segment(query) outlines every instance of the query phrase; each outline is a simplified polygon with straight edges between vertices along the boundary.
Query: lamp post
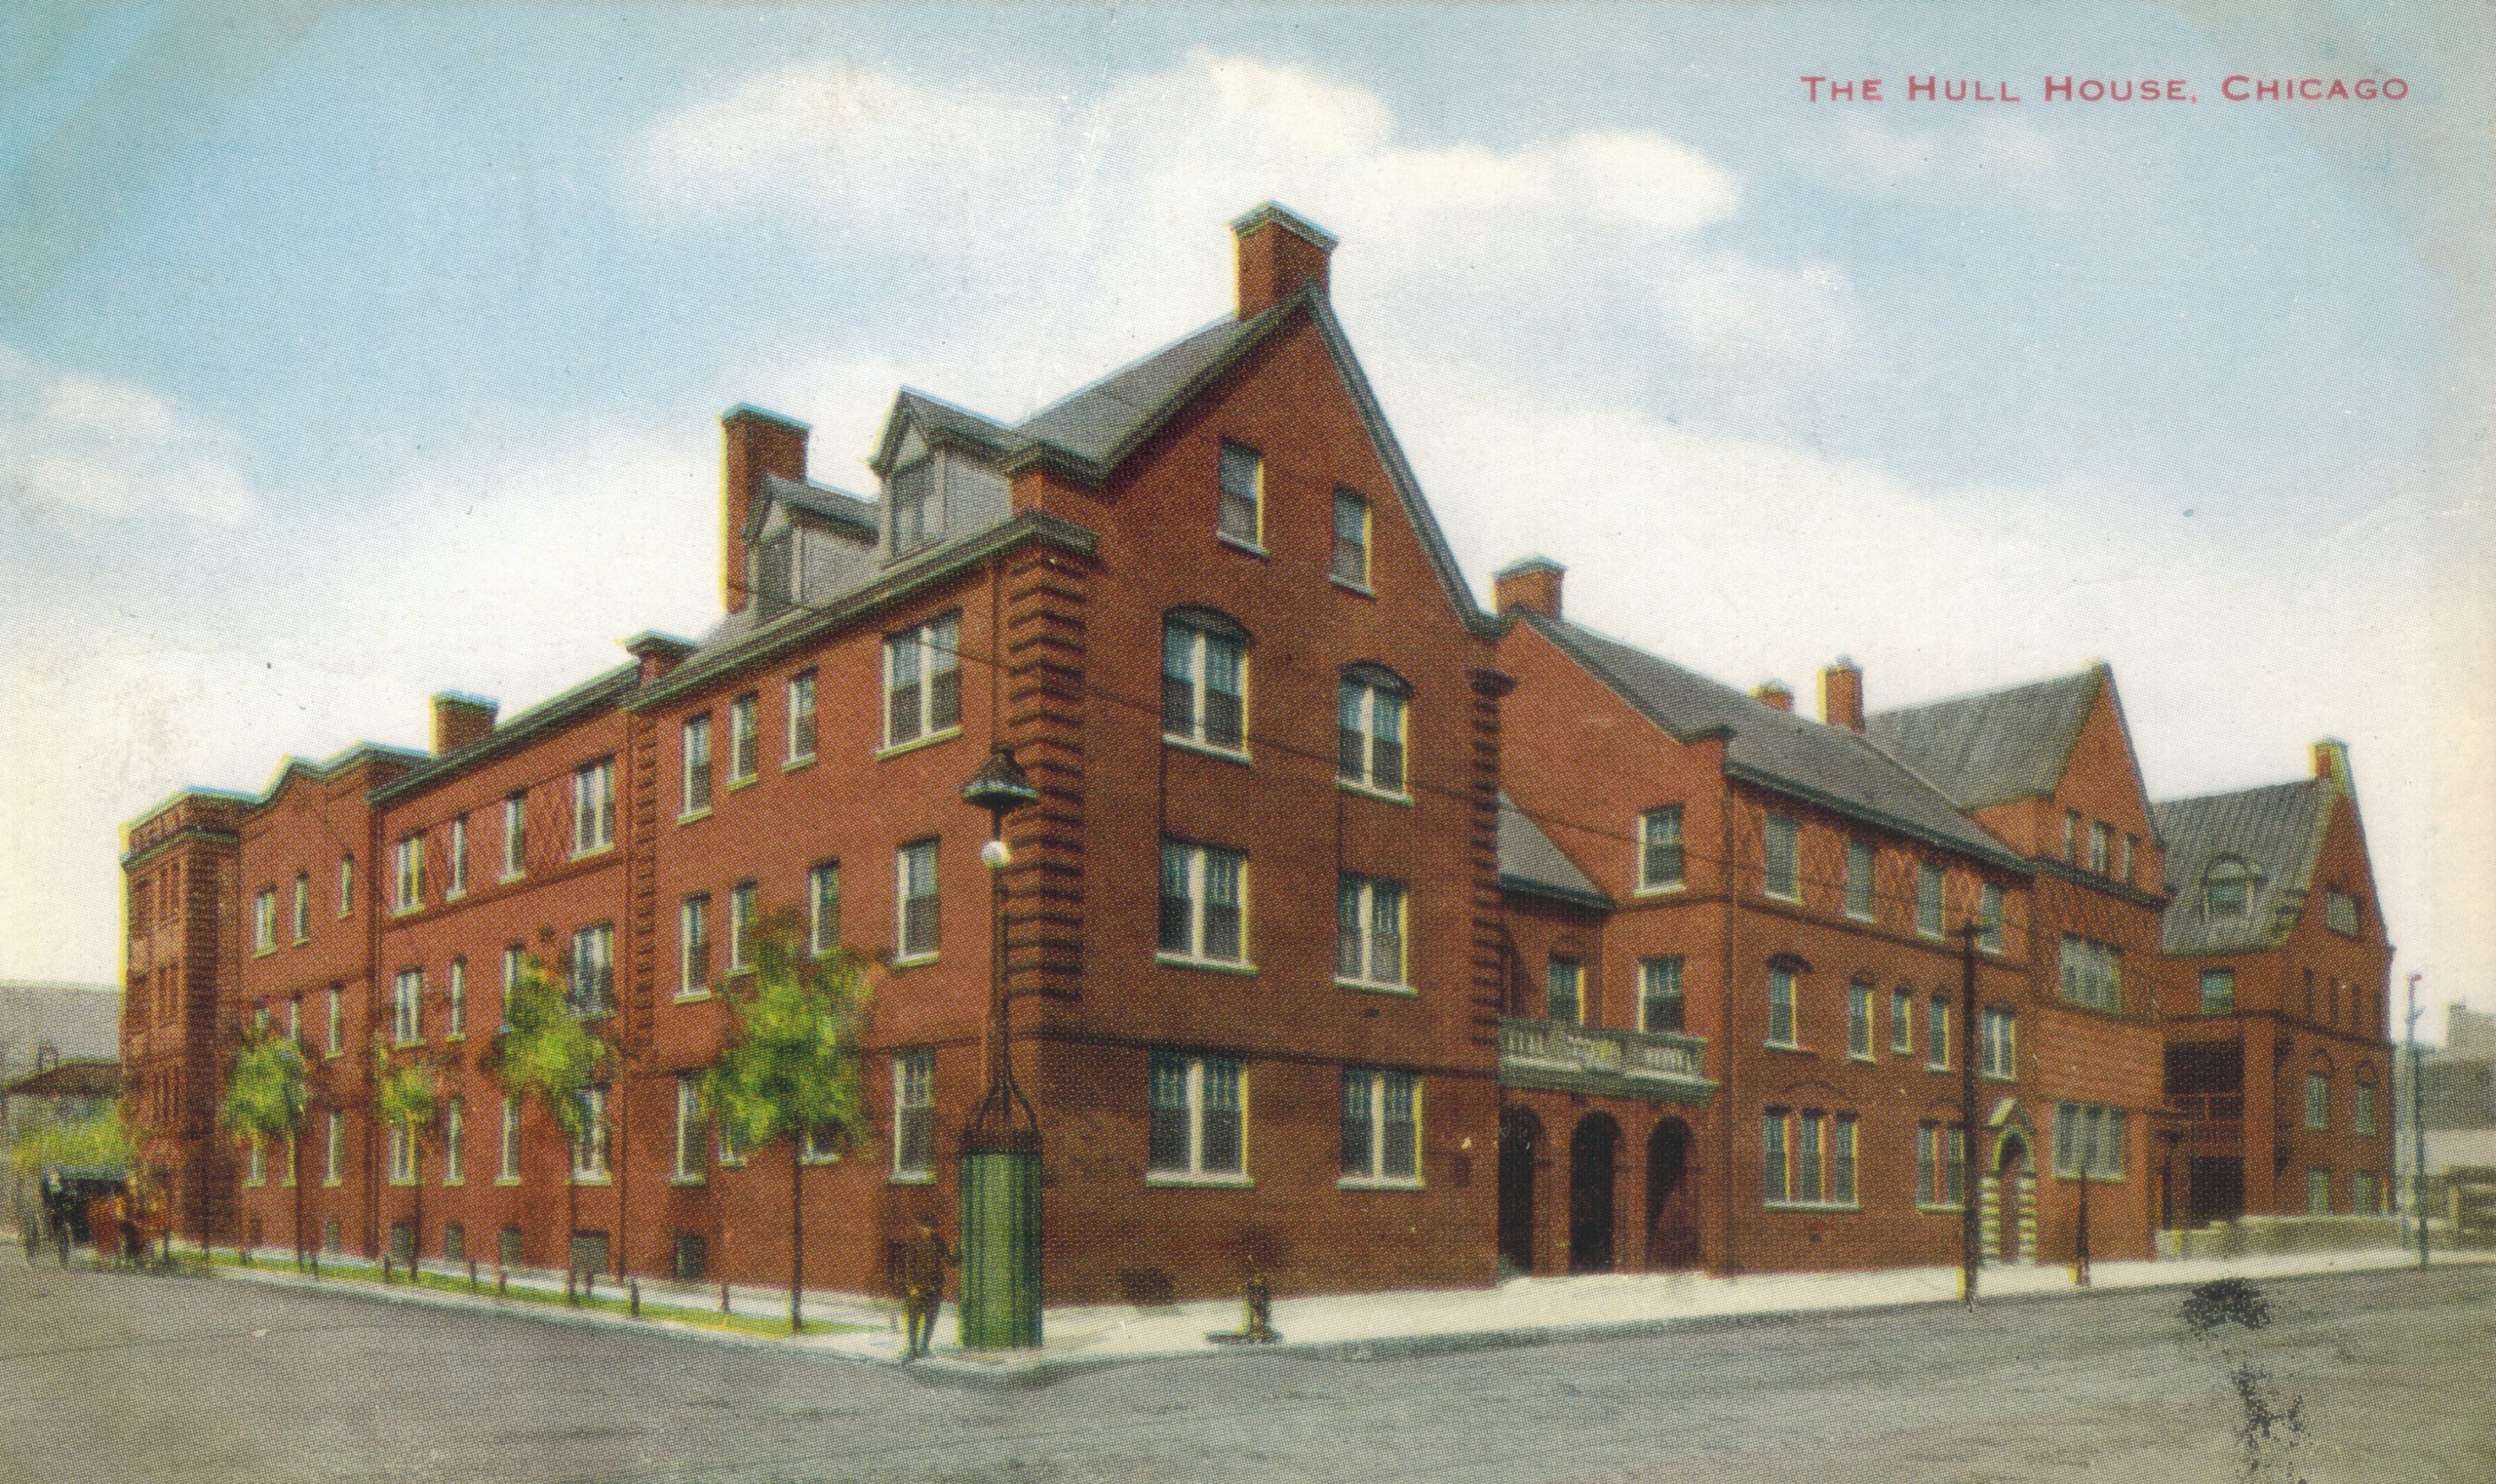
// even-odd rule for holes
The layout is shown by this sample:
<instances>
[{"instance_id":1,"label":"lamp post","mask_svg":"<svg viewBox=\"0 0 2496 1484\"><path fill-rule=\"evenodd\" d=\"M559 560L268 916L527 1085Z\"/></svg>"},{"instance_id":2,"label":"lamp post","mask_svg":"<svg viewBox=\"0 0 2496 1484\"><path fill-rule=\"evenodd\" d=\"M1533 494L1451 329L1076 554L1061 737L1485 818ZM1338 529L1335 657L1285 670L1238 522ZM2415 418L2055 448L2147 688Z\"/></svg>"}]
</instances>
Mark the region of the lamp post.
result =
<instances>
[{"instance_id":1,"label":"lamp post","mask_svg":"<svg viewBox=\"0 0 2496 1484\"><path fill-rule=\"evenodd\" d=\"M959 1193L961 1253L960 1338L966 1349L1034 1348L1040 1342L1040 1136L1034 1109L1015 1083L1010 1057L1010 1016L1007 981L1007 920L1004 873L1012 861L1003 834L1006 815L1036 801L1039 792L1001 742L961 789L963 801L991 814L991 837L981 853L991 872L993 934L986 1087L963 1132Z\"/></svg>"}]
</instances>

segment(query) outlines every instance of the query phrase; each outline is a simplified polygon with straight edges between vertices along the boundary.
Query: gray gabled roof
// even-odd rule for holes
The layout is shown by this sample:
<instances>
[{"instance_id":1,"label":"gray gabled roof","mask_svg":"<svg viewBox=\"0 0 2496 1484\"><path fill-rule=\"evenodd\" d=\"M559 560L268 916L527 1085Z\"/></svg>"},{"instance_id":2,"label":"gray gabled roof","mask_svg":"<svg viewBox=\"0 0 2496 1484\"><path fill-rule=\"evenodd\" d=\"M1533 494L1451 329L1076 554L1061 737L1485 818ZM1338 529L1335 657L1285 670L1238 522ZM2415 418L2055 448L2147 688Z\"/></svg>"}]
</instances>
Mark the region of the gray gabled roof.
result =
<instances>
[{"instance_id":1,"label":"gray gabled roof","mask_svg":"<svg viewBox=\"0 0 2496 1484\"><path fill-rule=\"evenodd\" d=\"M849 527L872 540L880 534L876 502L835 488L808 481L792 480L780 475L766 473L761 480L762 492L771 500ZM764 504L757 502L754 516L749 522L748 539L762 518Z\"/></svg>"},{"instance_id":2,"label":"gray gabled roof","mask_svg":"<svg viewBox=\"0 0 2496 1484\"><path fill-rule=\"evenodd\" d=\"M2104 682L2105 666L2098 664L2077 674L1870 715L1866 719L1866 733L1880 746L1946 793L1961 808L1972 811L2022 799L2050 795L2060 783L2074 745Z\"/></svg>"},{"instance_id":3,"label":"gray gabled roof","mask_svg":"<svg viewBox=\"0 0 2496 1484\"><path fill-rule=\"evenodd\" d=\"M1728 738L1726 773L1882 827L2025 873L2028 865L1962 813L1951 799L1860 734L1765 705L1739 690L1567 620L1524 612L1519 616L1678 741L1717 735Z\"/></svg>"},{"instance_id":4,"label":"gray gabled roof","mask_svg":"<svg viewBox=\"0 0 2496 1484\"><path fill-rule=\"evenodd\" d=\"M1234 352L1264 332L1266 316L1242 322L1228 315L1041 409L1013 430L1023 439L1057 449L1087 464L1107 468L1162 421L1174 402L1190 393L1211 372L1228 364Z\"/></svg>"},{"instance_id":5,"label":"gray gabled roof","mask_svg":"<svg viewBox=\"0 0 2496 1484\"><path fill-rule=\"evenodd\" d=\"M1576 866L1533 820L1503 792L1500 797L1497 835L1499 878L1501 886L1530 894L1558 898L1575 905L1608 910L1615 905L1591 879Z\"/></svg>"},{"instance_id":6,"label":"gray gabled roof","mask_svg":"<svg viewBox=\"0 0 2496 1484\"><path fill-rule=\"evenodd\" d=\"M925 435L956 438L997 455L1008 455L1024 449L1030 442L1001 421L907 386L900 389L884 422L876 452L867 465L880 476L890 473L904 434L915 425Z\"/></svg>"},{"instance_id":7,"label":"gray gabled roof","mask_svg":"<svg viewBox=\"0 0 2496 1484\"><path fill-rule=\"evenodd\" d=\"M2227 793L2154 802L2151 813L2165 846L2165 882L2173 897L2164 914L2164 948L2170 956L2266 950L2278 946L2302 912L2337 791L2327 779L2306 779ZM2201 884L2210 865L2232 855L2251 869L2245 915L2213 918L2204 912Z\"/></svg>"}]
</instances>

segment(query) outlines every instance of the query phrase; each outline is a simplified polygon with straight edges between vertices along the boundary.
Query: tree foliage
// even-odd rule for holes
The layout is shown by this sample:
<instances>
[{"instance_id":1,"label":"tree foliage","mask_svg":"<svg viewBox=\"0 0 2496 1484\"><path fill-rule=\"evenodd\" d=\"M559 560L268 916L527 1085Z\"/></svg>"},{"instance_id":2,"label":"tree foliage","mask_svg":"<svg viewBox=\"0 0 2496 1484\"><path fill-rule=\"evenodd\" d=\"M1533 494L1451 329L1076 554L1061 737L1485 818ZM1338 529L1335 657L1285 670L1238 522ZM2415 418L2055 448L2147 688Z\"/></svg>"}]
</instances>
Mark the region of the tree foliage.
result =
<instances>
[{"instance_id":1,"label":"tree foliage","mask_svg":"<svg viewBox=\"0 0 2496 1484\"><path fill-rule=\"evenodd\" d=\"M238 1137L279 1141L295 1135L303 1124L308 1097L305 1067L300 1048L294 1040L263 1026L248 1033L231 1063L219 1110L220 1121Z\"/></svg>"},{"instance_id":2,"label":"tree foliage","mask_svg":"<svg viewBox=\"0 0 2496 1484\"><path fill-rule=\"evenodd\" d=\"M604 1076L614 1053L589 1021L573 1012L566 985L549 974L541 960L532 956L525 960L519 977L505 992L503 1029L497 1034L488 1060L488 1068L504 1091L544 1106L567 1139L577 1141L585 1131L586 1113L581 1091Z\"/></svg>"},{"instance_id":3,"label":"tree foliage","mask_svg":"<svg viewBox=\"0 0 2496 1484\"><path fill-rule=\"evenodd\" d=\"M754 974L732 981L723 993L735 1021L722 1059L703 1076L702 1101L706 1113L733 1144L751 1150L783 1136L802 1141L808 1133L849 1141L868 1125L858 1045L867 996L864 976L845 951L813 957L800 951L794 918L780 914L760 926L756 935Z\"/></svg>"},{"instance_id":4,"label":"tree foliage","mask_svg":"<svg viewBox=\"0 0 2496 1484\"><path fill-rule=\"evenodd\" d=\"M428 1137L435 1124L440 1099L440 1071L432 1061L419 1057L394 1062L387 1047L376 1040L374 1046L374 1109L385 1126L407 1127L410 1139L421 1142Z\"/></svg>"},{"instance_id":5,"label":"tree foliage","mask_svg":"<svg viewBox=\"0 0 2496 1484\"><path fill-rule=\"evenodd\" d=\"M123 1122L118 1104L107 1103L84 1116L20 1130L11 1150L12 1164L20 1175L32 1176L51 1165L127 1168L135 1163L135 1147Z\"/></svg>"}]
</instances>

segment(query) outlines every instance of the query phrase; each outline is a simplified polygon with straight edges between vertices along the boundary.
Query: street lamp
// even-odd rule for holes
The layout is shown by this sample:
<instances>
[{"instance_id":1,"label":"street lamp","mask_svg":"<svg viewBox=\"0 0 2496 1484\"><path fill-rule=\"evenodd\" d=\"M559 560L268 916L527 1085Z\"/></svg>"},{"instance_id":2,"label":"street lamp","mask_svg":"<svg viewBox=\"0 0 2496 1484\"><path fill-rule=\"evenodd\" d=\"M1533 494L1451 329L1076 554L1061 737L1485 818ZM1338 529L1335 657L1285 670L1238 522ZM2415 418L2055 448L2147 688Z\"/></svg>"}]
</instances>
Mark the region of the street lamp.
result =
<instances>
[{"instance_id":1,"label":"street lamp","mask_svg":"<svg viewBox=\"0 0 2496 1484\"><path fill-rule=\"evenodd\" d=\"M965 1348L992 1349L1036 1347L1040 1343L1040 1137L1034 1109L1015 1083L1010 1056L1005 872L1012 860L1003 835L1006 815L1038 800L1038 791L1005 745L999 743L960 791L964 801L991 814L992 829L981 855L991 870L993 935L986 1087L963 1132L959 1186L962 1273L958 1328Z\"/></svg>"}]
</instances>

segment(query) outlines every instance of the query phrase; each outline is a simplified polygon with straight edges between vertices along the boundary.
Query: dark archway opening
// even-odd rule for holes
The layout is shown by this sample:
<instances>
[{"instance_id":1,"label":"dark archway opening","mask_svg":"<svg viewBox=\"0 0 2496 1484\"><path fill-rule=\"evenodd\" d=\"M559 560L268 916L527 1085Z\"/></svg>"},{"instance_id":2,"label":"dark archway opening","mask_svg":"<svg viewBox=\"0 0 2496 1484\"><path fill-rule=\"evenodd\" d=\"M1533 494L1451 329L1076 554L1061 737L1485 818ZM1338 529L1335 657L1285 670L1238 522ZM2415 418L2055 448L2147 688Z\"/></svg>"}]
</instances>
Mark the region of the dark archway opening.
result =
<instances>
[{"instance_id":1,"label":"dark archway opening","mask_svg":"<svg viewBox=\"0 0 2496 1484\"><path fill-rule=\"evenodd\" d=\"M1571 1188L1570 1269L1575 1273L1609 1271L1615 1267L1615 1173L1621 1133L1618 1124L1609 1114L1592 1113L1580 1120L1572 1140Z\"/></svg>"}]
</instances>

